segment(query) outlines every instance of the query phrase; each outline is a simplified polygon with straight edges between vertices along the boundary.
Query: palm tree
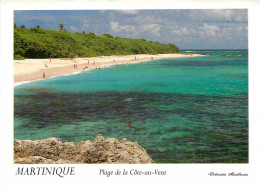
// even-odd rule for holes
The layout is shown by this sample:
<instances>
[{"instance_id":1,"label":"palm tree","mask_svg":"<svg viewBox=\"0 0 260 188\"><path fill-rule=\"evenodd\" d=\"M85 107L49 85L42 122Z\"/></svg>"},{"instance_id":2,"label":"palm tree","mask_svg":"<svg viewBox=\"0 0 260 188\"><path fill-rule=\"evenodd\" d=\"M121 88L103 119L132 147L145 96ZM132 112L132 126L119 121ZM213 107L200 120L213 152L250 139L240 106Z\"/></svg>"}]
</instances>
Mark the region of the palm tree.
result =
<instances>
[{"instance_id":1,"label":"palm tree","mask_svg":"<svg viewBox=\"0 0 260 188\"><path fill-rule=\"evenodd\" d=\"M35 27L39 29L41 27L38 25Z\"/></svg>"},{"instance_id":2,"label":"palm tree","mask_svg":"<svg viewBox=\"0 0 260 188\"><path fill-rule=\"evenodd\" d=\"M60 31L64 31L64 24L59 24L58 29Z\"/></svg>"}]
</instances>

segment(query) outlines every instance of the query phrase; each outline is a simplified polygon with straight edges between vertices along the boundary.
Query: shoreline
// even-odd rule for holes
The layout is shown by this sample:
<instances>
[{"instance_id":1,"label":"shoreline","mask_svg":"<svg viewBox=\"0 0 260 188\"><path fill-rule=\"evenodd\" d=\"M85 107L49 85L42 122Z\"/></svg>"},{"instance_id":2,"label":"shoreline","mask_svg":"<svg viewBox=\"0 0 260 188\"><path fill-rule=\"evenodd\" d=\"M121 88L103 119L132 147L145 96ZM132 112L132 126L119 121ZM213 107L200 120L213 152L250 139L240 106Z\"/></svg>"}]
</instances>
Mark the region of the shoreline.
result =
<instances>
[{"instance_id":1,"label":"shoreline","mask_svg":"<svg viewBox=\"0 0 260 188\"><path fill-rule=\"evenodd\" d=\"M155 60L170 58L176 58L195 57L206 56L199 54L161 54L155 55L140 54L136 55L111 56L104 56L84 58L65 59L61 58L49 59L32 59L18 60L14 60L14 87L26 83L33 81L46 79L58 76L63 76L75 74L85 71L95 69L105 68L116 65L131 64L139 63L144 61ZM45 78L43 78L43 72L45 72ZM77 68L74 68L74 65L77 65Z\"/></svg>"}]
</instances>

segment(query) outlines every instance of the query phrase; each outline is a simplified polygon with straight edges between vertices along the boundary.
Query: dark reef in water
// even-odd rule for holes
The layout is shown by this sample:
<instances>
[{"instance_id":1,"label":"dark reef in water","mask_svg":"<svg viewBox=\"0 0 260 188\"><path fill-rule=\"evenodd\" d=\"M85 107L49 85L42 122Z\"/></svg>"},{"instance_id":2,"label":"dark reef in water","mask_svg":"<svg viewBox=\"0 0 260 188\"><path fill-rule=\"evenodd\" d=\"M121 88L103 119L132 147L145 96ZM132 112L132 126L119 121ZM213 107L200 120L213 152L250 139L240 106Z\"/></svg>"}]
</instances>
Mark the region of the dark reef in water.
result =
<instances>
[{"instance_id":1,"label":"dark reef in water","mask_svg":"<svg viewBox=\"0 0 260 188\"><path fill-rule=\"evenodd\" d=\"M48 131L56 129L62 131L61 125L69 125L73 127L73 135L66 131L60 138L64 141L75 141L74 138L91 139L90 134L101 134L121 139L127 135L129 139L137 140L146 149L156 162L162 163L209 162L220 162L224 163L235 162L248 162L248 95L226 95L216 96L163 94L130 92L112 92L68 93L50 92L52 93L39 92L38 94L27 96L15 96L15 117L28 119L29 121L21 125L15 129L16 134L20 130L36 130L35 134L42 129ZM181 126L172 120L171 117L177 117L185 119ZM106 125L98 123L91 127L88 122L101 122L106 122ZM86 122L83 129L77 129L81 122ZM127 124L130 120L133 124L133 128L128 129Z\"/></svg>"},{"instance_id":2,"label":"dark reef in water","mask_svg":"<svg viewBox=\"0 0 260 188\"><path fill-rule=\"evenodd\" d=\"M24 91L31 92L46 92L44 93L50 92L54 92L55 90L54 89L44 88L40 88L34 89L36 88L33 88L29 89L23 89Z\"/></svg>"}]
</instances>

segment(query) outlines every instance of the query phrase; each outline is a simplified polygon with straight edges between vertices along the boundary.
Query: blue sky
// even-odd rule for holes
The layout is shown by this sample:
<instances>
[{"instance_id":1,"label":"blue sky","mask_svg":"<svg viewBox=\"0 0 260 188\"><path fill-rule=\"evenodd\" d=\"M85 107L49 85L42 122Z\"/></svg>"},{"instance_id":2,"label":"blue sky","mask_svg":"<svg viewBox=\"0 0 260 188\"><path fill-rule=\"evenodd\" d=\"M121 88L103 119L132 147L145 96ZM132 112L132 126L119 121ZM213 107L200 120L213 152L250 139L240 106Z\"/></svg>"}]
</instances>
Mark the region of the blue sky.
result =
<instances>
[{"instance_id":1,"label":"blue sky","mask_svg":"<svg viewBox=\"0 0 260 188\"><path fill-rule=\"evenodd\" d=\"M19 26L23 24L27 27L32 27L39 25L45 29L57 30L58 24L63 23L68 31L73 32L93 32L99 35L107 33L117 36L129 38L144 38L148 40L156 41L164 43L173 43L182 49L248 49L248 11L244 9L203 9L178 10L170 9L168 10L32 10L24 10L14 11L14 22Z\"/></svg>"}]
</instances>

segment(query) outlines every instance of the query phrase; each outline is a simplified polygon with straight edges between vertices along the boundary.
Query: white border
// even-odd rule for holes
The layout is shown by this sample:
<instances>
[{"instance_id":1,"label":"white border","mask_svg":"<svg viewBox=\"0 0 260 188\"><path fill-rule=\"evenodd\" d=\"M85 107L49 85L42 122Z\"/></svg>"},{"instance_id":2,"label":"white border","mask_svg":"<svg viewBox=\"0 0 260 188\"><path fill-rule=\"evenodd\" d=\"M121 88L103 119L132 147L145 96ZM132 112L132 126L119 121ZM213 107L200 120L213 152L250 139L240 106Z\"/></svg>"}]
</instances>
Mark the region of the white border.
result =
<instances>
[{"instance_id":1,"label":"white border","mask_svg":"<svg viewBox=\"0 0 260 188\"><path fill-rule=\"evenodd\" d=\"M260 177L260 134L258 109L259 107L259 76L260 32L259 24L260 12L260 5L259 1L219 1L216 3L213 1L183 1L170 0L164 1L151 1L145 0L141 2L137 0L127 1L81 1L65 1L61 3L48 1L36 3L32 1L25 1L28 3L23 3L5 0L1 5L1 12L0 16L1 22L1 64L0 75L1 81L0 106L1 122L0 141L1 145L0 174L0 188L22 187L31 188L73 187L157 187L221 187L260 187L259 177ZM14 165L12 157L13 153L12 142L13 144L13 66L12 59L13 37L13 10L51 9L55 10L62 9L72 10L73 9L194 9L212 9L221 8L225 9L238 8L248 8L249 18L249 121L249 164L167 164L145 165L39 165L42 166L76 166L76 176L61 178L57 176L14 176L18 166L33 166L31 165ZM156 169L167 170L167 176L113 176L109 177L97 175L102 167L108 170L125 169L152 170ZM223 173L236 172L249 173L249 177L212 177L208 176L208 172L218 172Z\"/></svg>"}]
</instances>

